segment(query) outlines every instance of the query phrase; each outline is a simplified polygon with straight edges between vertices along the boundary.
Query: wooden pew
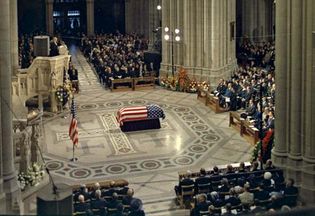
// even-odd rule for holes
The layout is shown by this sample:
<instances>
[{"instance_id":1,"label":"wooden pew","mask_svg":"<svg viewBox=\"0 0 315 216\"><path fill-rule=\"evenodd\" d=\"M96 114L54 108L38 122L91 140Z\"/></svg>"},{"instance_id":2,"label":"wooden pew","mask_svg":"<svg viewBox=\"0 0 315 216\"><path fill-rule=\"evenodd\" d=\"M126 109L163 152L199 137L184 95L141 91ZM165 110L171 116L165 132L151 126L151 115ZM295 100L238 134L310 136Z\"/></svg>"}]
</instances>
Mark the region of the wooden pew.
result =
<instances>
[{"instance_id":1,"label":"wooden pew","mask_svg":"<svg viewBox=\"0 0 315 216\"><path fill-rule=\"evenodd\" d=\"M243 123L242 132L241 132L243 137L252 144L255 145L259 140L259 131L255 126L254 128L253 124L246 120L244 120Z\"/></svg>"},{"instance_id":2,"label":"wooden pew","mask_svg":"<svg viewBox=\"0 0 315 216\"><path fill-rule=\"evenodd\" d=\"M128 186L129 184L129 182L124 179L112 179L114 180L109 180L101 181L99 183L101 188L110 188L110 185L111 181L114 181L115 183L115 187L121 187ZM87 183L85 184L88 189L90 189L94 188L94 185L97 181L89 183ZM72 188L72 190L77 190L79 189L81 185L73 185Z\"/></svg>"},{"instance_id":3,"label":"wooden pew","mask_svg":"<svg viewBox=\"0 0 315 216\"><path fill-rule=\"evenodd\" d=\"M210 107L215 113L220 113L228 111L224 108L220 107L219 102L219 98L215 96L208 91L204 90L204 89L199 87L197 93L197 99L198 99L203 102L206 106Z\"/></svg>"},{"instance_id":4,"label":"wooden pew","mask_svg":"<svg viewBox=\"0 0 315 216\"><path fill-rule=\"evenodd\" d=\"M236 112L230 112L229 122L229 126L234 128L235 129L240 132L240 136L242 136L250 143L254 145L259 141L259 130L256 128L255 128L253 124L245 119L240 117L240 114L242 113Z\"/></svg>"},{"instance_id":5,"label":"wooden pew","mask_svg":"<svg viewBox=\"0 0 315 216\"><path fill-rule=\"evenodd\" d=\"M205 89L199 88L198 87L197 94L197 99L204 103L206 106L208 102L208 91L203 90Z\"/></svg>"},{"instance_id":6,"label":"wooden pew","mask_svg":"<svg viewBox=\"0 0 315 216\"><path fill-rule=\"evenodd\" d=\"M239 131L241 136L242 136L242 126L244 119L239 116L241 115L237 112L231 111L229 115L229 127L232 127Z\"/></svg>"},{"instance_id":7,"label":"wooden pew","mask_svg":"<svg viewBox=\"0 0 315 216\"><path fill-rule=\"evenodd\" d=\"M111 80L111 85L110 87L111 91L117 91L130 90L134 90L134 82L133 78L128 78L118 79L110 78ZM128 84L126 85L118 85L120 84Z\"/></svg>"},{"instance_id":8,"label":"wooden pew","mask_svg":"<svg viewBox=\"0 0 315 216\"><path fill-rule=\"evenodd\" d=\"M215 96L212 94L208 93L208 102L207 106L209 106L215 113L219 113L226 112L229 111L224 108L220 107L219 102L219 98Z\"/></svg>"},{"instance_id":9,"label":"wooden pew","mask_svg":"<svg viewBox=\"0 0 315 216\"><path fill-rule=\"evenodd\" d=\"M195 171L190 173L192 174L188 177L191 178L196 178L200 176L200 171ZM179 171L178 173L179 177L179 181L184 178L184 177L187 173L187 171ZM227 165L221 165L217 166L221 172L225 172L226 168ZM239 168L240 164L241 163L234 163L230 165L236 170ZM213 167L209 167L211 168L206 169L206 173L209 175L213 169ZM245 162L245 167L248 168L252 165L251 164L250 162Z\"/></svg>"},{"instance_id":10,"label":"wooden pew","mask_svg":"<svg viewBox=\"0 0 315 216\"><path fill-rule=\"evenodd\" d=\"M151 89L155 88L155 82L157 78L153 77L154 76L150 76L148 77L142 77L134 78L134 90L149 89Z\"/></svg>"}]
</instances>

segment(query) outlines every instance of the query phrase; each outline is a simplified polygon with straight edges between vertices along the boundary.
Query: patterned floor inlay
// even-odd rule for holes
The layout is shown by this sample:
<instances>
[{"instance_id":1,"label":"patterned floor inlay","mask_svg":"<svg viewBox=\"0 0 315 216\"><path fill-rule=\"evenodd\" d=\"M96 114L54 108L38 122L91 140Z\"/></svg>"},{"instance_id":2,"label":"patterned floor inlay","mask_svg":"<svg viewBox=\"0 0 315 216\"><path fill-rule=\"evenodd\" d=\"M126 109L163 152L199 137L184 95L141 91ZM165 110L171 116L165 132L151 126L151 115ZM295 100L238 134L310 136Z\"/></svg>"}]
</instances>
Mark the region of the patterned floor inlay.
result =
<instances>
[{"instance_id":1,"label":"patterned floor inlay","mask_svg":"<svg viewBox=\"0 0 315 216\"><path fill-rule=\"evenodd\" d=\"M250 151L251 146L243 145L239 148L233 146L234 140L230 139L232 132L216 125L221 119L212 119L211 116L216 114L211 112L196 99L196 95L173 92L158 88L152 90L137 92L122 92L112 93L100 85L93 71L80 52L75 52L71 59L79 71L80 87L81 91L76 97L78 108L79 145L75 150L75 155L79 160L74 163L69 161L72 156L72 145L68 135L69 120L69 110L57 115L49 113L45 113L43 124L44 132L45 156L48 167L54 175L72 181L104 178L123 177L131 174L140 175L146 175L155 172L175 172L196 167L200 168L201 164L215 164L224 153L228 156L227 160L231 162L237 161ZM166 119L161 122L161 129L123 133L120 129L115 117L117 111L120 107L154 104L160 105L166 113Z\"/></svg>"}]
</instances>

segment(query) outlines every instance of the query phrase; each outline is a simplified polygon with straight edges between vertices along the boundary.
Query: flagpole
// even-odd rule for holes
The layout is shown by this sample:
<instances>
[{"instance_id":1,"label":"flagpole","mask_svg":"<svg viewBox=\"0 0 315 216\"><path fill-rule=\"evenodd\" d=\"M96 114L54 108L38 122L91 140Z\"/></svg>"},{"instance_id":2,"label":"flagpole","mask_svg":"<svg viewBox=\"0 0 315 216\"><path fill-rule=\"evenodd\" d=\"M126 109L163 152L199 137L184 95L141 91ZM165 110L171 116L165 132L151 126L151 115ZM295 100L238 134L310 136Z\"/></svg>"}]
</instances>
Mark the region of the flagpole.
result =
<instances>
[{"instance_id":1,"label":"flagpole","mask_svg":"<svg viewBox=\"0 0 315 216\"><path fill-rule=\"evenodd\" d=\"M75 157L75 148L73 143L73 158L69 160L73 162L74 162L78 160L79 159Z\"/></svg>"},{"instance_id":2,"label":"flagpole","mask_svg":"<svg viewBox=\"0 0 315 216\"><path fill-rule=\"evenodd\" d=\"M74 162L78 160L79 159L75 157L75 143L72 143L73 149L73 155L72 159L69 160L73 162ZM72 96L72 103L70 111L70 116L71 114L74 115L74 113L71 113L73 108L74 109L75 109L74 100L74 93ZM71 117L74 118L74 116Z\"/></svg>"}]
</instances>

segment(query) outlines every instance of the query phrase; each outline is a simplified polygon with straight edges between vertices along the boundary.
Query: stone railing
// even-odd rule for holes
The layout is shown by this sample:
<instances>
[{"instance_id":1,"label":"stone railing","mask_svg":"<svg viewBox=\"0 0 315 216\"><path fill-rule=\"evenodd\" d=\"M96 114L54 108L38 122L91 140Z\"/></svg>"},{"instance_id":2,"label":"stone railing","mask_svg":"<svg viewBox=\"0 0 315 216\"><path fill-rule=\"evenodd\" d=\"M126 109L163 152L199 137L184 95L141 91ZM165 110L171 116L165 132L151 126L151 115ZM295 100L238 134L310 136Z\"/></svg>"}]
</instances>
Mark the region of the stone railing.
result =
<instances>
[{"instance_id":1,"label":"stone railing","mask_svg":"<svg viewBox=\"0 0 315 216\"><path fill-rule=\"evenodd\" d=\"M38 102L39 108L43 106L42 102L44 96L48 96L51 102L51 111L57 111L57 106L55 96L55 90L58 86L63 85L63 81L64 71L68 70L70 58L70 55L61 55L53 57L36 57L30 67L25 69L18 69L16 75L12 77L12 98L19 97L19 100L24 101L34 96L38 96Z\"/></svg>"}]
</instances>

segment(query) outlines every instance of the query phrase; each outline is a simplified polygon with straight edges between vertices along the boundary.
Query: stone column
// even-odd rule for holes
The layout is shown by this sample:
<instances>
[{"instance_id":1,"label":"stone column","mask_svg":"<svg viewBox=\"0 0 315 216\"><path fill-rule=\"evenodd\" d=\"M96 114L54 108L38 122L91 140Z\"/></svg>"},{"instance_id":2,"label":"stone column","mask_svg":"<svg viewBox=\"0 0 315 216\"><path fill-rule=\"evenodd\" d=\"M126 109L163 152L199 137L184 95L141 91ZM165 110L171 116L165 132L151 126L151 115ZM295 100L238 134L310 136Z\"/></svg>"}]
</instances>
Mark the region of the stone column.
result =
<instances>
[{"instance_id":1,"label":"stone column","mask_svg":"<svg viewBox=\"0 0 315 216\"><path fill-rule=\"evenodd\" d=\"M242 33L243 37L245 35L252 41L254 41L254 31L257 26L257 13L255 5L257 2L257 0L243 0L242 4L243 8L242 13L242 23L243 29L242 27L243 32Z\"/></svg>"},{"instance_id":2,"label":"stone column","mask_svg":"<svg viewBox=\"0 0 315 216\"><path fill-rule=\"evenodd\" d=\"M4 184L4 191L6 195L6 213L19 213L17 212L13 212L13 204L17 199L19 195L19 189L17 183L15 170L14 166L13 147L12 127L11 100L11 74L12 70L10 50L11 50L10 22L10 4L9 0L2 0L0 3L0 47L0 82L1 104L1 123L2 153L2 172Z\"/></svg>"},{"instance_id":3,"label":"stone column","mask_svg":"<svg viewBox=\"0 0 315 216\"><path fill-rule=\"evenodd\" d=\"M160 1L158 0L149 0L149 38L149 48L153 50L154 50L154 44L156 40L157 28L160 27L160 14L162 11L157 9L157 6L160 5ZM161 30L162 29L158 30L161 31Z\"/></svg>"},{"instance_id":4,"label":"stone column","mask_svg":"<svg viewBox=\"0 0 315 216\"><path fill-rule=\"evenodd\" d=\"M155 5L155 0L149 0L149 49L153 50L154 48L155 37L155 33L154 32L156 27L155 26L155 15L156 17L155 10L156 10Z\"/></svg>"},{"instance_id":5,"label":"stone column","mask_svg":"<svg viewBox=\"0 0 315 216\"><path fill-rule=\"evenodd\" d=\"M53 4L54 0L46 0L46 31L48 35L52 36L54 33L53 15Z\"/></svg>"},{"instance_id":6,"label":"stone column","mask_svg":"<svg viewBox=\"0 0 315 216\"><path fill-rule=\"evenodd\" d=\"M87 17L87 35L89 36L93 36L94 34L94 0L86 0Z\"/></svg>"},{"instance_id":7,"label":"stone column","mask_svg":"<svg viewBox=\"0 0 315 216\"><path fill-rule=\"evenodd\" d=\"M290 68L286 72L292 74L288 76L289 92L289 97L290 102L288 103L290 108L289 111L290 112L289 117L290 124L289 131L289 140L287 141L288 147L288 158L287 165L288 177L292 177L299 185L301 181L301 171L300 167L302 163L301 150L302 143L301 130L301 119L302 95L301 97L302 88L301 84L302 80L302 66L303 50L301 49L302 45L302 25L303 27L302 18L302 1L297 0L293 0L292 2L290 15L291 19L291 46L289 43L289 57L291 61Z\"/></svg>"},{"instance_id":8,"label":"stone column","mask_svg":"<svg viewBox=\"0 0 315 216\"><path fill-rule=\"evenodd\" d=\"M181 39L180 43L174 43L176 65L185 67L190 77L199 81L210 81L214 86L219 78L230 76L231 72L236 67L235 48L235 41L230 38L230 27L232 22L235 22L235 11L236 7L235 0L181 0L175 1L165 0L163 3L163 27L168 26L172 31L176 28L180 28L180 32ZM163 49L162 61L160 73L162 76L171 70L170 42L163 41L162 45Z\"/></svg>"},{"instance_id":9,"label":"stone column","mask_svg":"<svg viewBox=\"0 0 315 216\"><path fill-rule=\"evenodd\" d=\"M302 155L303 159L302 178L300 193L302 200L307 203L311 204L315 203L315 181L314 183L315 175L315 146L314 142L315 138L315 114L314 110L315 104L315 95L314 91L315 87L315 11L315 5L314 1L310 0L305 0L303 6L304 4L303 13L303 24L304 24L302 29L303 37L302 42L303 40L302 49L306 51L303 54L303 61L302 70L304 75L302 79L303 90L302 92L303 98L302 102L305 108L302 113L302 136L303 144Z\"/></svg>"},{"instance_id":10,"label":"stone column","mask_svg":"<svg viewBox=\"0 0 315 216\"><path fill-rule=\"evenodd\" d=\"M18 25L17 16L18 18L17 11L17 0L11 0L10 3L10 22L11 46L11 53L12 71L12 75L15 75L17 72L18 67L19 69L19 63L18 44Z\"/></svg>"},{"instance_id":11,"label":"stone column","mask_svg":"<svg viewBox=\"0 0 315 216\"><path fill-rule=\"evenodd\" d=\"M288 110L287 112L288 104L288 99L287 94L289 90L287 82L289 78L288 73L288 61L287 63L289 49L287 49L288 31L288 27L287 23L288 17L288 4L287 0L277 0L276 12L277 14L276 25L277 31L276 44L276 48L277 52L276 59L277 76L275 81L277 86L275 106L276 107L275 114L275 131L276 129L275 138L275 145L272 151L272 159L276 166L283 168L286 166L287 154L288 130L288 126L289 122L287 120Z\"/></svg>"},{"instance_id":12,"label":"stone column","mask_svg":"<svg viewBox=\"0 0 315 216\"><path fill-rule=\"evenodd\" d=\"M2 142L2 138L3 134L2 135L2 130L0 129L0 212L5 213L6 211L6 199L5 194L3 190L3 177L2 179L3 171L3 165L2 150L2 146L3 146ZM2 115L0 115L0 128L3 128L2 127L2 119L1 121ZM0 114L2 113L1 111L2 101L0 98ZM0 48L0 55L2 54L2 50ZM0 87L0 96L1 94L1 85ZM0 16L1 18L1 13ZM1 2L0 4L1 6Z\"/></svg>"},{"instance_id":13,"label":"stone column","mask_svg":"<svg viewBox=\"0 0 315 216\"><path fill-rule=\"evenodd\" d=\"M162 27L161 31L162 31L161 35L162 39L162 59L160 71L160 77L164 77L167 76L168 72L169 70L170 72L169 64L170 66L170 57L171 59L170 52L170 47L168 42L164 40L164 36L165 34L164 29L166 26L170 27L170 12L169 1L171 0L162 0L162 11L163 9L162 16ZM184 3L188 0L183 0L183 4L186 4Z\"/></svg>"}]
</instances>

